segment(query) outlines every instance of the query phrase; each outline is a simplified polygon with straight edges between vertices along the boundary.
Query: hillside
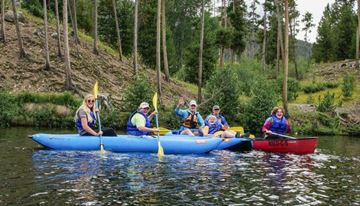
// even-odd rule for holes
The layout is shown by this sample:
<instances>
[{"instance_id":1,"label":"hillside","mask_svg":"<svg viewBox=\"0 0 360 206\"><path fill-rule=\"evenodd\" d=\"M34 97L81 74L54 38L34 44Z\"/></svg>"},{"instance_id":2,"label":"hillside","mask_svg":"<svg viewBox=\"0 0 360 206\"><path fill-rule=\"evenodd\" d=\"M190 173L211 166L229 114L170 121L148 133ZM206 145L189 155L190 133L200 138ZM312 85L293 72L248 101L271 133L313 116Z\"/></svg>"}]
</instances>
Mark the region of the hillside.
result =
<instances>
[{"instance_id":1,"label":"hillside","mask_svg":"<svg viewBox=\"0 0 360 206\"><path fill-rule=\"evenodd\" d=\"M57 44L56 37L50 37L56 35L56 28L53 21L49 26L49 44L51 69L48 71L44 71L44 43L43 20L30 15L25 11L21 11L24 15L25 19L21 27L25 50L28 55L29 59L19 59L18 54L18 45L14 22L6 22L6 31L7 41L5 45L0 42L0 77L1 81L0 88L11 91L12 93L26 90L34 92L63 92L65 76L63 59L58 58L56 54ZM132 62L130 58L120 62L115 51L99 41L100 53L98 56L92 53L92 38L80 32L81 45L76 45L70 37L70 44L72 75L72 80L77 89L77 94L81 96L91 91L95 80L99 80L99 88L100 92L111 94L112 98L117 104L121 104L124 92L133 78L133 73ZM165 105L172 104L176 96L182 95L188 98L194 98L195 94L187 90L184 83L173 81L169 83L162 81L162 100ZM156 84L156 72L151 69L147 69L142 65L140 65L141 73L150 80L154 89Z\"/></svg>"}]
</instances>

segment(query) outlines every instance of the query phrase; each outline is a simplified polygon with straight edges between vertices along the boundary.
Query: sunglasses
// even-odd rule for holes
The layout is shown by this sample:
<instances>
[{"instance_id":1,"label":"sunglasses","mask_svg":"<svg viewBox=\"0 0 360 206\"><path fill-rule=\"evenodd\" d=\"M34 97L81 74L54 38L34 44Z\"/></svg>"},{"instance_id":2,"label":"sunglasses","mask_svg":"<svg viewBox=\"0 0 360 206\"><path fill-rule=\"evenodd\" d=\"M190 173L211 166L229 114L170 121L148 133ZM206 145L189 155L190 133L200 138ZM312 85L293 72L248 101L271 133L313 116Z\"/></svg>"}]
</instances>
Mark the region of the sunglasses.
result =
<instances>
[{"instance_id":1,"label":"sunglasses","mask_svg":"<svg viewBox=\"0 0 360 206\"><path fill-rule=\"evenodd\" d=\"M214 109L215 111L219 111L221 109Z\"/></svg>"},{"instance_id":2,"label":"sunglasses","mask_svg":"<svg viewBox=\"0 0 360 206\"><path fill-rule=\"evenodd\" d=\"M149 110L149 107L145 107L147 108L142 108L145 110Z\"/></svg>"},{"instance_id":3,"label":"sunglasses","mask_svg":"<svg viewBox=\"0 0 360 206\"><path fill-rule=\"evenodd\" d=\"M196 107L196 105L191 105L191 107Z\"/></svg>"},{"instance_id":4,"label":"sunglasses","mask_svg":"<svg viewBox=\"0 0 360 206\"><path fill-rule=\"evenodd\" d=\"M94 103L96 101L94 100L87 100L88 103Z\"/></svg>"}]
</instances>

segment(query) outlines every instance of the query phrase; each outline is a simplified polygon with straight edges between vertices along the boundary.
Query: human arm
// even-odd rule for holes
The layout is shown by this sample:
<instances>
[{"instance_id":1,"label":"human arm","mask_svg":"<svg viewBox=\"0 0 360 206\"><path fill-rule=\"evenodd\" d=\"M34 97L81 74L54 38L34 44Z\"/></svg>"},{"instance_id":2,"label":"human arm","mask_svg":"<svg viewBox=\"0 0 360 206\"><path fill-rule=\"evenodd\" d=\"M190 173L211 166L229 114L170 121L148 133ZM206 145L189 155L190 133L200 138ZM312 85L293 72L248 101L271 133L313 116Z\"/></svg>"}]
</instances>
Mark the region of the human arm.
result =
<instances>
[{"instance_id":1,"label":"human arm","mask_svg":"<svg viewBox=\"0 0 360 206\"><path fill-rule=\"evenodd\" d=\"M131 120L132 124L136 126L139 131L144 132L158 132L160 131L159 128L154 128L146 127L146 120L143 116L139 114L135 114L132 118Z\"/></svg>"},{"instance_id":2,"label":"human arm","mask_svg":"<svg viewBox=\"0 0 360 206\"><path fill-rule=\"evenodd\" d=\"M268 118L265 122L262 128L262 132L267 134L271 134L272 133L270 129L272 125L272 119L270 118Z\"/></svg>"},{"instance_id":3,"label":"human arm","mask_svg":"<svg viewBox=\"0 0 360 206\"><path fill-rule=\"evenodd\" d=\"M197 114L197 118L199 126L201 127L205 125L205 123L202 117L198 112Z\"/></svg>"},{"instance_id":4,"label":"human arm","mask_svg":"<svg viewBox=\"0 0 360 206\"><path fill-rule=\"evenodd\" d=\"M220 116L221 118L221 123L223 126L223 130L226 130L230 128L230 127L224 116Z\"/></svg>"},{"instance_id":5,"label":"human arm","mask_svg":"<svg viewBox=\"0 0 360 206\"><path fill-rule=\"evenodd\" d=\"M81 117L81 124L83 129L88 133L95 136L100 136L104 133L102 131L96 132L91 128L88 126L88 122L86 117Z\"/></svg>"},{"instance_id":6,"label":"human arm","mask_svg":"<svg viewBox=\"0 0 360 206\"><path fill-rule=\"evenodd\" d=\"M151 113L148 117L149 120L151 121L154 116L156 116L157 112L158 111L155 111Z\"/></svg>"},{"instance_id":7,"label":"human arm","mask_svg":"<svg viewBox=\"0 0 360 206\"><path fill-rule=\"evenodd\" d=\"M287 133L291 133L292 132L291 121L289 118L286 122L286 131Z\"/></svg>"}]
</instances>

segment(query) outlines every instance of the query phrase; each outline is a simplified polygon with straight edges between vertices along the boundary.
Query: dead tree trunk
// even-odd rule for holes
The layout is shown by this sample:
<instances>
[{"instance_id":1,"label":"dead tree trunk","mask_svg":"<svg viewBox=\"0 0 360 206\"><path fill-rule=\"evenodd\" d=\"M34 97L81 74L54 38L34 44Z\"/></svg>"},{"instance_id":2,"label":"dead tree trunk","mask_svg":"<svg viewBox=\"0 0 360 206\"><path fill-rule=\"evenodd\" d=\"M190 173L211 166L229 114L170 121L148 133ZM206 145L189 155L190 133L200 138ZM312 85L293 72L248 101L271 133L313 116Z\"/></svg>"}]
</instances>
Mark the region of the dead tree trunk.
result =
<instances>
[{"instance_id":1,"label":"dead tree trunk","mask_svg":"<svg viewBox=\"0 0 360 206\"><path fill-rule=\"evenodd\" d=\"M23 47L23 43L22 38L20 27L17 15L16 7L16 3L15 0L12 0L12 8L14 16L15 23L16 27L16 31L18 40L19 52L19 57L22 58L26 58L27 56L27 55Z\"/></svg>"},{"instance_id":2,"label":"dead tree trunk","mask_svg":"<svg viewBox=\"0 0 360 206\"><path fill-rule=\"evenodd\" d=\"M161 13L162 19L162 39L163 55L164 71L165 75L165 79L168 83L170 80L169 68L168 64L167 49L166 32L166 17L165 13L166 5L166 0L162 0L162 15Z\"/></svg>"},{"instance_id":3,"label":"dead tree trunk","mask_svg":"<svg viewBox=\"0 0 360 206\"><path fill-rule=\"evenodd\" d=\"M94 33L93 40L94 38L93 43L93 52L96 56L97 55L99 54L98 49L97 43L98 41L98 25L97 18L98 20L97 15L98 10L97 6L98 8L97 0L94 0L94 15L93 19L94 23Z\"/></svg>"},{"instance_id":4,"label":"dead tree trunk","mask_svg":"<svg viewBox=\"0 0 360 206\"><path fill-rule=\"evenodd\" d=\"M1 34L2 40L5 45L6 41L5 28L5 0L2 0L1 5L1 9L2 7L1 12L2 16L1 17L2 21L1 26Z\"/></svg>"},{"instance_id":5,"label":"dead tree trunk","mask_svg":"<svg viewBox=\"0 0 360 206\"><path fill-rule=\"evenodd\" d=\"M122 61L122 49L120 33L119 24L118 22L117 11L116 1L114 0L112 0L113 7L114 13L115 22L117 37L117 41L119 57L119 60Z\"/></svg>"},{"instance_id":6,"label":"dead tree trunk","mask_svg":"<svg viewBox=\"0 0 360 206\"><path fill-rule=\"evenodd\" d=\"M58 49L57 53L58 57L62 58L61 45L61 40L60 23L58 7L58 0L55 0L55 9L56 21L57 37L57 51Z\"/></svg>"},{"instance_id":7,"label":"dead tree trunk","mask_svg":"<svg viewBox=\"0 0 360 206\"><path fill-rule=\"evenodd\" d=\"M288 0L285 0L285 30L284 35L285 39L284 52L284 73L283 92L283 104L285 111L286 116L289 117L288 104L288 84L287 86L288 80L288 56L289 38L289 19L288 4Z\"/></svg>"},{"instance_id":8,"label":"dead tree trunk","mask_svg":"<svg viewBox=\"0 0 360 206\"><path fill-rule=\"evenodd\" d=\"M139 0L135 0L134 20L134 32L133 53L134 58L133 62L134 66L134 72L136 79L138 76L138 60L137 56L138 50L137 46L138 40L138 14Z\"/></svg>"},{"instance_id":9,"label":"dead tree trunk","mask_svg":"<svg viewBox=\"0 0 360 206\"><path fill-rule=\"evenodd\" d=\"M71 74L70 55L69 45L68 34L68 16L67 11L68 5L67 7L68 0L63 0L63 21L64 39L64 47L65 65L65 89L69 90L73 89L73 87L71 79Z\"/></svg>"},{"instance_id":10,"label":"dead tree trunk","mask_svg":"<svg viewBox=\"0 0 360 206\"><path fill-rule=\"evenodd\" d=\"M160 48L161 44L160 39L161 34L160 30L161 24L161 0L157 0L157 18L156 43L156 61L157 79L157 90L160 100L161 98L161 63Z\"/></svg>"},{"instance_id":11,"label":"dead tree trunk","mask_svg":"<svg viewBox=\"0 0 360 206\"><path fill-rule=\"evenodd\" d=\"M43 69L48 70L50 69L49 48L48 47L48 26L47 9L47 3L46 1L48 0L43 0L44 19L44 24L45 40L45 68Z\"/></svg>"},{"instance_id":12,"label":"dead tree trunk","mask_svg":"<svg viewBox=\"0 0 360 206\"><path fill-rule=\"evenodd\" d=\"M202 99L202 81L203 63L203 54L204 36L204 21L205 17L204 4L204 0L202 0L202 9L201 26L200 41L199 58L199 63L198 80L198 102L201 103Z\"/></svg>"}]
</instances>

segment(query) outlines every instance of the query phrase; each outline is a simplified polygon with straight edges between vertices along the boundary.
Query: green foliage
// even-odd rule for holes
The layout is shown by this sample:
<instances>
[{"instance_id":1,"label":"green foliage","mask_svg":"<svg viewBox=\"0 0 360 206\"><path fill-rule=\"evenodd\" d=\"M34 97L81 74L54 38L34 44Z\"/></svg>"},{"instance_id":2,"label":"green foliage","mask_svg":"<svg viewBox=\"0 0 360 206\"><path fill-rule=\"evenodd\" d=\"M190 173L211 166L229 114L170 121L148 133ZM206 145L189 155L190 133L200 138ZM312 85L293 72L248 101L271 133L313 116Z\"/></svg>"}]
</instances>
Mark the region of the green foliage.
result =
<instances>
[{"instance_id":1,"label":"green foliage","mask_svg":"<svg viewBox=\"0 0 360 206\"><path fill-rule=\"evenodd\" d=\"M227 119L231 121L235 120L238 113L238 103L239 105L238 99L239 95L238 84L238 80L237 76L235 72L232 68L228 67L222 70L217 70L207 83L205 88L206 90L205 97L208 101L207 104L210 107L206 108L202 108L202 111L206 113L210 112L213 105L219 105L222 109L223 114L226 114Z\"/></svg>"},{"instance_id":2,"label":"green foliage","mask_svg":"<svg viewBox=\"0 0 360 206\"><path fill-rule=\"evenodd\" d=\"M136 110L137 109L141 102L148 102L150 106L151 104L152 98L154 94L150 83L145 77L141 76L136 80L134 80L125 92L124 97L125 97L124 101L124 105L123 109L126 111L131 112Z\"/></svg>"},{"instance_id":3,"label":"green foliage","mask_svg":"<svg viewBox=\"0 0 360 206\"><path fill-rule=\"evenodd\" d=\"M122 1L116 0L117 8L117 16L119 24L120 34L123 54L128 55L132 54L133 42L133 34L134 12L134 2L130 0L126 0ZM106 42L114 48L117 48L117 37L115 24L114 13L112 3L112 1L105 0L101 0L99 4L99 14L98 18L99 24L99 33L100 39Z\"/></svg>"},{"instance_id":4,"label":"green foliage","mask_svg":"<svg viewBox=\"0 0 360 206\"><path fill-rule=\"evenodd\" d=\"M227 9L227 14L229 18L232 25L233 29L232 35L229 35L229 39L231 40L230 44L230 48L231 48L235 51L237 55L241 56L241 55L245 49L246 44L245 39L247 35L247 30L248 30L247 26L249 22L248 22L246 18L247 16L246 5L244 1L237 1L237 2L233 1L233 3L232 1ZM233 6L234 2L235 2L235 9Z\"/></svg>"},{"instance_id":5,"label":"green foliage","mask_svg":"<svg viewBox=\"0 0 360 206\"><path fill-rule=\"evenodd\" d=\"M344 76L341 89L342 89L343 96L346 98L351 98L353 93L353 91L355 88L355 77L353 75L349 74L345 75L347 76Z\"/></svg>"},{"instance_id":6,"label":"green foliage","mask_svg":"<svg viewBox=\"0 0 360 206\"><path fill-rule=\"evenodd\" d=\"M14 116L18 115L19 108L17 104L16 103L16 99L7 92L5 91L1 91L0 89L0 126L10 126L11 121Z\"/></svg>"},{"instance_id":7,"label":"green foliage","mask_svg":"<svg viewBox=\"0 0 360 206\"><path fill-rule=\"evenodd\" d=\"M49 93L32 93L28 91L24 91L16 95L16 101L21 104L26 103L50 103L58 105L62 105L73 108L77 108L81 103L81 100L77 98L69 92L59 93L61 94Z\"/></svg>"},{"instance_id":8,"label":"green foliage","mask_svg":"<svg viewBox=\"0 0 360 206\"><path fill-rule=\"evenodd\" d=\"M319 62L323 61L323 62L339 60L348 59L354 58L355 51L355 47L351 45L355 45L356 27L356 15L354 11L354 1L335 1L333 5L331 6L328 5L323 12L323 16L319 24L318 29L318 34L317 41L313 48L313 54L316 61Z\"/></svg>"},{"instance_id":9,"label":"green foliage","mask_svg":"<svg viewBox=\"0 0 360 206\"><path fill-rule=\"evenodd\" d=\"M289 77L288 80L288 99L289 101L294 100L298 97L298 93L300 89L300 87L299 83L296 79ZM277 81L277 86L278 84L277 91L280 95L282 93L283 85L283 78L279 78Z\"/></svg>"},{"instance_id":10,"label":"green foliage","mask_svg":"<svg viewBox=\"0 0 360 206\"><path fill-rule=\"evenodd\" d=\"M260 131L263 124L266 118L270 115L273 108L277 103L277 97L273 89L271 89L275 86L265 82L259 82L254 89L254 95L251 99L245 111L244 115L246 119L246 128L247 128L252 132L258 133Z\"/></svg>"},{"instance_id":11,"label":"green foliage","mask_svg":"<svg viewBox=\"0 0 360 206\"><path fill-rule=\"evenodd\" d=\"M231 45L232 35L232 31L229 29L221 28L223 29L219 29L216 34L216 44L219 46L223 46L225 48L229 48Z\"/></svg>"},{"instance_id":12,"label":"green foliage","mask_svg":"<svg viewBox=\"0 0 360 206\"><path fill-rule=\"evenodd\" d=\"M333 93L327 92L322 99L320 95L319 98L319 100L318 111L323 112L327 112L329 113L334 111L336 106L335 103L335 94Z\"/></svg>"},{"instance_id":13,"label":"green foliage","mask_svg":"<svg viewBox=\"0 0 360 206\"><path fill-rule=\"evenodd\" d=\"M205 18L204 48L203 57L203 82L206 82L210 78L214 71L218 55L218 50L215 44L215 33L212 31L217 31L218 25L215 18L212 18L209 13L206 13ZM196 83L198 79L199 58L200 26L200 20L196 24L197 32L193 42L191 46L186 50L185 57L185 72L186 76L185 80L192 83Z\"/></svg>"},{"instance_id":14,"label":"green foliage","mask_svg":"<svg viewBox=\"0 0 360 206\"><path fill-rule=\"evenodd\" d=\"M35 16L43 18L43 10L42 1L40 0L25 0L27 1L22 1L21 6L29 11L29 12Z\"/></svg>"},{"instance_id":15,"label":"green foliage","mask_svg":"<svg viewBox=\"0 0 360 206\"><path fill-rule=\"evenodd\" d=\"M116 128L125 129L126 127L127 121L129 117L130 113L131 112L120 112L120 110L116 108L113 108L103 111L100 113L101 117L101 122L103 126L111 128Z\"/></svg>"},{"instance_id":16,"label":"green foliage","mask_svg":"<svg viewBox=\"0 0 360 206\"><path fill-rule=\"evenodd\" d=\"M309 93L314 93L325 90L325 89L329 89L336 88L340 85L339 84L338 82L333 82L327 81L329 82L320 82L314 83L310 85L305 86L303 87L303 91L308 94Z\"/></svg>"}]
</instances>

